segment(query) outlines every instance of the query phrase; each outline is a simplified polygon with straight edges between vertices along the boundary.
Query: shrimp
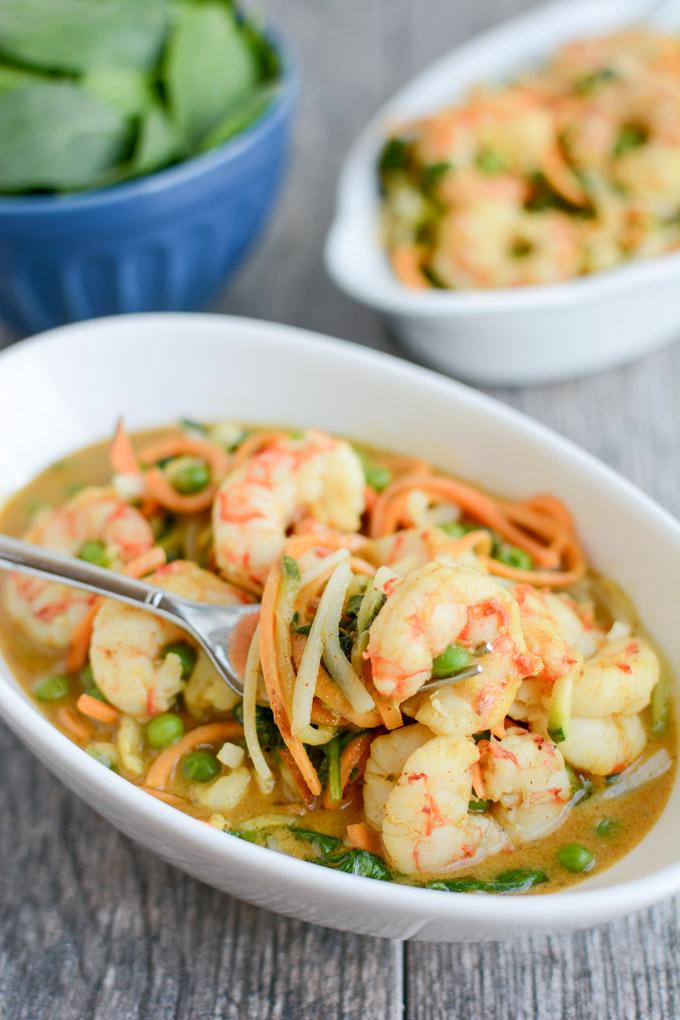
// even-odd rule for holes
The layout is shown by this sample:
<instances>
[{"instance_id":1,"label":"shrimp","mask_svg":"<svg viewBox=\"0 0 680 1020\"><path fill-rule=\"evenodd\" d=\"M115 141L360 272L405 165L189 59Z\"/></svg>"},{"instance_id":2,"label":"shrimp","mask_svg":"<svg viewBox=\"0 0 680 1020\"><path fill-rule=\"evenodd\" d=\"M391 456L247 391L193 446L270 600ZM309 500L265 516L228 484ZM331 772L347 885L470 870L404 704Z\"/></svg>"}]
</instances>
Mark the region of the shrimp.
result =
<instances>
[{"instance_id":1,"label":"shrimp","mask_svg":"<svg viewBox=\"0 0 680 1020\"><path fill-rule=\"evenodd\" d=\"M367 548L367 553L374 564L388 566L397 573L403 575L434 560L444 560L451 563L478 566L477 558L469 548L461 553L456 550L460 540L449 536L438 526L427 526L400 530L392 534L373 540Z\"/></svg>"},{"instance_id":2,"label":"shrimp","mask_svg":"<svg viewBox=\"0 0 680 1020\"><path fill-rule=\"evenodd\" d=\"M232 582L255 592L261 591L269 569L282 550L287 529L297 516L310 516L327 525L345 532L357 532L363 510L365 480L360 460L349 443L317 430L309 430L299 438L283 435L272 439L250 459L230 473L219 488L213 507L213 524L217 565L223 575Z\"/></svg>"},{"instance_id":3,"label":"shrimp","mask_svg":"<svg viewBox=\"0 0 680 1020\"><path fill-rule=\"evenodd\" d=\"M516 205L520 205L526 196L526 183L521 179L541 170L558 191L578 204L584 197L582 188L561 155L557 141L552 110L538 89L520 86L496 90L476 90L466 106L457 107L425 119L414 125L418 139L418 153L424 163L450 162L457 172L446 176L442 182L444 190L453 189L450 198L465 203L473 195L483 193L487 201L501 200L505 195ZM478 179L460 177L460 191L458 185L459 172L466 174L470 169L474 169ZM484 188L482 177L486 174L489 186Z\"/></svg>"},{"instance_id":4,"label":"shrimp","mask_svg":"<svg viewBox=\"0 0 680 1020\"><path fill-rule=\"evenodd\" d=\"M470 864L510 847L510 841L502 829L491 817L469 814L469 804L472 794L472 780L470 769L479 759L479 750L470 738L437 736L418 747L408 756L396 783L386 799L382 824L382 839L389 862L401 873L407 875L420 874L445 875L462 866Z\"/></svg>"},{"instance_id":5,"label":"shrimp","mask_svg":"<svg viewBox=\"0 0 680 1020\"><path fill-rule=\"evenodd\" d=\"M606 638L605 632L596 625L588 609L565 596L538 590L527 584L517 584L513 590L519 606L522 629L530 652L540 657L544 667L540 673L524 680L509 713L512 718L529 722L536 712L540 712L549 699L553 684L571 672L576 679L580 674L586 656L592 655Z\"/></svg>"},{"instance_id":6,"label":"shrimp","mask_svg":"<svg viewBox=\"0 0 680 1020\"><path fill-rule=\"evenodd\" d=\"M658 657L648 642L640 637L625 636L609 641L587 661L575 680L572 701L573 715L600 718L615 715L631 715L641 711L650 703L651 693L659 678L660 668Z\"/></svg>"},{"instance_id":7,"label":"shrimp","mask_svg":"<svg viewBox=\"0 0 680 1020\"><path fill-rule=\"evenodd\" d=\"M576 767L585 769L599 775L620 771L640 754L646 743L646 731L639 714L650 702L652 690L658 681L660 672L658 657L648 642L639 637L622 636L608 640L595 654L588 658L575 676L571 704L571 713L566 740L560 743L560 749L566 761ZM545 701L541 704L540 699L527 707L526 716L542 733L547 733Z\"/></svg>"},{"instance_id":8,"label":"shrimp","mask_svg":"<svg viewBox=\"0 0 680 1020\"><path fill-rule=\"evenodd\" d=\"M559 745L562 756L570 765L597 775L607 775L620 772L641 754L647 742L647 734L640 715L614 715L602 718L571 716L567 738ZM534 724L547 735L545 718L534 720Z\"/></svg>"},{"instance_id":9,"label":"shrimp","mask_svg":"<svg viewBox=\"0 0 680 1020\"><path fill-rule=\"evenodd\" d=\"M680 73L680 45L675 37L641 29L630 29L608 35L576 40L562 47L548 65L547 71L550 75L572 84L580 82L585 78L606 71L605 81L608 85L651 72L676 76Z\"/></svg>"},{"instance_id":10,"label":"shrimp","mask_svg":"<svg viewBox=\"0 0 680 1020\"><path fill-rule=\"evenodd\" d=\"M570 217L560 212L533 213L509 203L481 202L474 205L449 211L442 219L437 243L431 259L432 269L447 287L464 289L474 287L485 288L521 286L540 283L554 283L570 278L580 272L583 255L578 230Z\"/></svg>"},{"instance_id":11,"label":"shrimp","mask_svg":"<svg viewBox=\"0 0 680 1020\"><path fill-rule=\"evenodd\" d=\"M175 642L187 642L186 632L165 620L133 607L109 600L102 604L95 617L90 648L90 662L96 683L111 704L140 721L168 710L184 686L183 664L178 654L166 652L167 646ZM231 605L244 601L244 595L192 562L177 560L158 570L150 579L152 583L182 596L214 604ZM208 664L202 662L203 653L199 653L193 672L204 676Z\"/></svg>"},{"instance_id":12,"label":"shrimp","mask_svg":"<svg viewBox=\"0 0 680 1020\"><path fill-rule=\"evenodd\" d=\"M514 587L514 594L519 606L522 630L530 651L541 658L543 668L538 678L550 684L580 667L583 661L583 657L562 634L563 623L561 627L555 614L560 600L553 595L549 600L547 595L527 584L519 584ZM572 622L569 618L570 613L574 618L573 624L578 625L578 620L573 612L565 604L562 615L568 618L567 628Z\"/></svg>"},{"instance_id":13,"label":"shrimp","mask_svg":"<svg viewBox=\"0 0 680 1020\"><path fill-rule=\"evenodd\" d=\"M26 541L69 556L79 556L90 547L96 547L98 562L104 563L114 570L122 570L125 565L152 547L154 540L152 529L142 514L108 488L88 487L79 492L60 507L43 510L23 535ZM8 578L6 607L10 617L40 646L54 652L61 652L66 649L77 626L83 620L95 599L93 595L41 579L13 574Z\"/></svg>"},{"instance_id":14,"label":"shrimp","mask_svg":"<svg viewBox=\"0 0 680 1020\"><path fill-rule=\"evenodd\" d=\"M486 797L494 802L493 815L515 845L541 838L562 824L572 795L570 781L561 752L551 740L520 728L508 729L502 740L480 741L480 766Z\"/></svg>"},{"instance_id":15,"label":"shrimp","mask_svg":"<svg viewBox=\"0 0 680 1020\"><path fill-rule=\"evenodd\" d=\"M365 768L363 787L364 810L367 821L377 832L382 830L386 802L400 775L407 759L415 750L433 738L434 734L420 723L399 728L376 738L371 743L370 754Z\"/></svg>"},{"instance_id":16,"label":"shrimp","mask_svg":"<svg viewBox=\"0 0 680 1020\"><path fill-rule=\"evenodd\" d=\"M470 734L501 724L523 678L540 670L540 660L528 652L521 630L517 603L500 583L473 567L456 567L436 561L410 573L387 600L370 629L367 656L371 663L373 680L380 693L396 701L408 700L404 708L439 735ZM493 650L484 657L483 674L418 697L416 692L432 675L433 661L449 644L458 643L473 649L488 642Z\"/></svg>"}]
</instances>

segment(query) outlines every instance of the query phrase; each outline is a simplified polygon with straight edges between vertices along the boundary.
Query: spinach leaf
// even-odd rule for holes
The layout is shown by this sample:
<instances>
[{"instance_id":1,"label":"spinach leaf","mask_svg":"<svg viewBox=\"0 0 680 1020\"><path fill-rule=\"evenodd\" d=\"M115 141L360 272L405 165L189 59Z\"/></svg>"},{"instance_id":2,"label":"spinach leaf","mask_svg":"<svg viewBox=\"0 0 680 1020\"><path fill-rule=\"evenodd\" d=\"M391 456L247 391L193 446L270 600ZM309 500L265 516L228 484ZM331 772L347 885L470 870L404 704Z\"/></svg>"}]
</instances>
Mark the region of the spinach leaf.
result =
<instances>
[{"instance_id":1,"label":"spinach leaf","mask_svg":"<svg viewBox=\"0 0 680 1020\"><path fill-rule=\"evenodd\" d=\"M92 67L109 65L144 68L149 68L159 56L167 29L169 8L164 0L50 0L3 0L0 4L0 53L19 64L55 71L82 72Z\"/></svg>"},{"instance_id":2,"label":"spinach leaf","mask_svg":"<svg viewBox=\"0 0 680 1020\"><path fill-rule=\"evenodd\" d=\"M357 875L382 881L390 881L392 877L391 873L381 858L367 851L355 849L348 849L342 853L329 855L325 862L331 867L346 873Z\"/></svg>"},{"instance_id":3,"label":"spinach leaf","mask_svg":"<svg viewBox=\"0 0 680 1020\"><path fill-rule=\"evenodd\" d=\"M487 880L477 879L473 877L464 877L457 879L438 880L428 883L426 887L442 891L457 892L476 892L502 894L509 894L526 892L535 885L542 884L548 880L546 873L538 869L513 869L501 873L493 879Z\"/></svg>"},{"instance_id":4,"label":"spinach leaf","mask_svg":"<svg viewBox=\"0 0 680 1020\"><path fill-rule=\"evenodd\" d=\"M34 188L75 189L96 186L126 152L130 139L130 128L126 118L111 107L88 95L74 84L52 82L19 89L0 95L0 190L9 192Z\"/></svg>"},{"instance_id":5,"label":"spinach leaf","mask_svg":"<svg viewBox=\"0 0 680 1020\"><path fill-rule=\"evenodd\" d=\"M161 106L153 106L143 117L140 126L135 149L127 169L127 176L138 176L158 170L166 166L179 156L181 146L178 131L174 124Z\"/></svg>"},{"instance_id":6,"label":"spinach leaf","mask_svg":"<svg viewBox=\"0 0 680 1020\"><path fill-rule=\"evenodd\" d=\"M168 46L165 64L164 82L171 110L181 131L187 151L199 145L209 132L214 129L237 101L242 100L255 85L258 75L257 63L240 30L232 10L213 2L181 7Z\"/></svg>"},{"instance_id":7,"label":"spinach leaf","mask_svg":"<svg viewBox=\"0 0 680 1020\"><path fill-rule=\"evenodd\" d=\"M122 67L102 67L90 70L81 78L81 83L86 92L98 99L111 105L126 116L137 116L145 114L152 110L157 100L149 78L144 72L135 69Z\"/></svg>"},{"instance_id":8,"label":"spinach leaf","mask_svg":"<svg viewBox=\"0 0 680 1020\"><path fill-rule=\"evenodd\" d=\"M14 90L23 87L34 84L42 84L47 80L43 77L30 72L6 65L0 63L0 95Z\"/></svg>"},{"instance_id":9,"label":"spinach leaf","mask_svg":"<svg viewBox=\"0 0 680 1020\"><path fill-rule=\"evenodd\" d=\"M226 114L205 137L200 145L200 151L207 151L220 145L251 127L263 114L270 105L278 90L278 85L261 85L249 96L230 109Z\"/></svg>"},{"instance_id":10,"label":"spinach leaf","mask_svg":"<svg viewBox=\"0 0 680 1020\"><path fill-rule=\"evenodd\" d=\"M307 843L311 843L320 855L324 857L337 850L342 847L342 842L339 838L314 831L296 828L292 828L290 831L295 837Z\"/></svg>"},{"instance_id":11,"label":"spinach leaf","mask_svg":"<svg viewBox=\"0 0 680 1020\"><path fill-rule=\"evenodd\" d=\"M273 712L267 707L258 705L256 708L256 726L258 738L263 750L275 750L284 746L284 741L274 721ZM238 703L232 711L232 715L241 723L243 723L243 710L242 703Z\"/></svg>"},{"instance_id":12,"label":"spinach leaf","mask_svg":"<svg viewBox=\"0 0 680 1020\"><path fill-rule=\"evenodd\" d=\"M346 848L339 838L309 830L294 828L289 830L298 838L314 845L320 857L320 862L324 865L346 873L359 875L383 881L389 881L392 877L391 873L381 858L367 851Z\"/></svg>"}]
</instances>

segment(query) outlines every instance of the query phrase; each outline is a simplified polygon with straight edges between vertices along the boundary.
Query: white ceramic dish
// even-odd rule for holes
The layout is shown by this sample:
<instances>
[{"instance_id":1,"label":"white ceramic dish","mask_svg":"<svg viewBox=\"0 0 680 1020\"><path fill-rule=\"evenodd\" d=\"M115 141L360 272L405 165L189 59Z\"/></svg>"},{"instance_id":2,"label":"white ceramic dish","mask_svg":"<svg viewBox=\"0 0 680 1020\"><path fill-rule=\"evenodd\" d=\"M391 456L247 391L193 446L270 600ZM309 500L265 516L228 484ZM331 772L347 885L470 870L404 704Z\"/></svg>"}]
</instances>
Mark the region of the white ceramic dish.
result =
<instances>
[{"instance_id":1,"label":"white ceramic dish","mask_svg":"<svg viewBox=\"0 0 680 1020\"><path fill-rule=\"evenodd\" d=\"M361 348L282 326L227 317L169 314L106 319L55 330L0 354L0 481L5 494L28 481L38 470L72 450L108 434L121 411L132 428L164 423L183 415L215 419L229 417L319 426L411 454L424 453L439 465L512 497L550 489L571 506L597 568L616 578L635 598L643 619L680 674L680 630L677 625L677 598L680 587L680 525L625 481L559 437L492 400L430 372ZM533 897L485 897L421 890L349 876L265 850L216 831L155 800L101 766L52 727L20 689L0 659L0 714L42 761L91 806L129 836L193 876L246 900L309 921L378 936L448 941L490 939L589 926L645 906L680 890L680 783L655 828L632 853L610 869L583 882L571 892Z\"/></svg>"},{"instance_id":2,"label":"white ceramic dish","mask_svg":"<svg viewBox=\"0 0 680 1020\"><path fill-rule=\"evenodd\" d=\"M449 54L407 85L374 116L350 151L339 179L336 215L326 242L326 266L334 282L354 298L384 313L405 347L417 357L452 374L484 384L512 385L541 383L590 373L634 358L680 336L680 252L561 284L488 291L412 291L397 282L386 260L378 238L378 195L375 168L379 150L392 127L448 104L479 82L503 81L543 61L557 46L571 38L605 32L642 17L651 4L646 0L565 0L497 27ZM667 3L653 19L656 24L680 24L680 13Z\"/></svg>"}]
</instances>

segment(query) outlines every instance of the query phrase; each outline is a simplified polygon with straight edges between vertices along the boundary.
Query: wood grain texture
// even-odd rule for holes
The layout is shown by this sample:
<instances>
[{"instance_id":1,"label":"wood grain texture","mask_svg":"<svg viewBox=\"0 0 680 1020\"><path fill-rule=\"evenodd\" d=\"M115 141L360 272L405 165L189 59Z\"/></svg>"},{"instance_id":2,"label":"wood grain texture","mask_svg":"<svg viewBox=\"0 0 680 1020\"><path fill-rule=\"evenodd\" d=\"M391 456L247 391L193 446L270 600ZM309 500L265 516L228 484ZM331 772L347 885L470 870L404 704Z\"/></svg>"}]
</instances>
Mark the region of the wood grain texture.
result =
<instances>
[{"instance_id":1,"label":"wood grain texture","mask_svg":"<svg viewBox=\"0 0 680 1020\"><path fill-rule=\"evenodd\" d=\"M0 1020L352 1020L436 1020L459 1016L491 1020L668 1020L680 1016L678 902L672 902L609 927L575 935L517 940L511 944L454 946L400 945L340 934L280 918L229 899L188 878L131 844L57 783L5 728L0 726L0 757L5 771L0 789ZM521 0L307 0L270 0L268 8L296 41L305 62L305 86L291 178L273 224L263 242L217 307L222 311L291 323L393 351L392 344L377 316L335 291L322 269L322 243L332 215L335 178L346 149L364 121L399 84L458 40L531 4ZM617 468L675 513L680 513L680 412L680 352L676 347L625 369L567 385L495 393L574 439Z\"/></svg>"}]
</instances>

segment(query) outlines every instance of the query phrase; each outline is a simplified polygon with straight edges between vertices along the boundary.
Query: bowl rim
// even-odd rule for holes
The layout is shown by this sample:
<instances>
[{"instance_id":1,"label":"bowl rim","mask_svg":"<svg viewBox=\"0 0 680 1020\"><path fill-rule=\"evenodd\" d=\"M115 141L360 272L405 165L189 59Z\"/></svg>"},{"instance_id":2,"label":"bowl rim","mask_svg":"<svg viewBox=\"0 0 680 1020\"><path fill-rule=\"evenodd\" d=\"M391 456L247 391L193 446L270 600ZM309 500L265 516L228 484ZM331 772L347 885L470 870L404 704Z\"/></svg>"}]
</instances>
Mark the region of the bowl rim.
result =
<instances>
[{"instance_id":1,"label":"bowl rim","mask_svg":"<svg viewBox=\"0 0 680 1020\"><path fill-rule=\"evenodd\" d=\"M76 776L99 796L177 843L217 860L221 858L230 868L252 869L265 878L309 891L312 895L358 896L390 916L396 913L411 924L413 938L427 921L469 920L478 928L487 924L490 932L504 924L518 923L552 931L563 926L587 927L603 919L642 908L680 890L680 859L649 874L602 888L582 888L534 896L474 896L381 882L320 867L225 835L146 794L142 789L102 767L63 734L9 683L0 682L0 713L9 726L18 733L36 734L44 758ZM124 329L159 319L162 324L176 319L196 327L230 324L250 345L275 341L287 344L302 362L307 353L318 353L320 347L345 360L390 373L406 385L416 377L449 396L492 413L499 419L529 432L577 465L585 473L596 471L624 497L632 500L680 545L680 522L632 483L568 439L501 402L432 371L386 354L298 327L233 316L184 313L145 313L110 317L54 328L0 352L0 369L9 362L31 356L44 345L68 341L73 334L104 331L96 342L115 343L114 326Z\"/></svg>"},{"instance_id":2,"label":"bowl rim","mask_svg":"<svg viewBox=\"0 0 680 1020\"><path fill-rule=\"evenodd\" d=\"M190 157L170 166L128 181L97 188L60 194L34 195L0 195L0 217L9 218L29 215L35 217L84 212L130 199L145 198L184 184L219 167L228 166L252 149L283 120L290 114L300 92L302 81L302 62L295 46L276 24L268 20L259 30L272 45L281 61L281 74L276 80L278 88L268 107L248 128L214 149Z\"/></svg>"},{"instance_id":3,"label":"bowl rim","mask_svg":"<svg viewBox=\"0 0 680 1020\"><path fill-rule=\"evenodd\" d=\"M552 284L535 284L513 288L496 288L455 291L435 289L412 290L401 285L392 274L375 231L373 245L387 272L379 280L371 273L357 272L343 255L343 236L367 211L359 194L374 174L375 159L385 135L385 124L396 116L395 109L411 99L428 82L444 75L455 61L469 61L473 54L486 48L516 41L519 33L527 36L541 25L550 26L570 17L576 9L590 7L588 0L555 0L528 12L504 20L470 37L435 59L410 78L380 106L352 143L338 175L334 216L326 237L324 255L327 270L335 283L357 300L388 313L412 313L429 319L482 312L495 313L580 305L606 298L625 289L637 289L680 277L680 252L671 252ZM645 9L644 0L623 0L618 5L608 4L622 23ZM552 52L555 43L545 51Z\"/></svg>"}]
</instances>

